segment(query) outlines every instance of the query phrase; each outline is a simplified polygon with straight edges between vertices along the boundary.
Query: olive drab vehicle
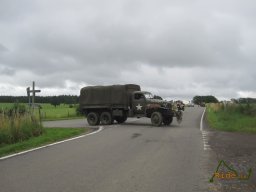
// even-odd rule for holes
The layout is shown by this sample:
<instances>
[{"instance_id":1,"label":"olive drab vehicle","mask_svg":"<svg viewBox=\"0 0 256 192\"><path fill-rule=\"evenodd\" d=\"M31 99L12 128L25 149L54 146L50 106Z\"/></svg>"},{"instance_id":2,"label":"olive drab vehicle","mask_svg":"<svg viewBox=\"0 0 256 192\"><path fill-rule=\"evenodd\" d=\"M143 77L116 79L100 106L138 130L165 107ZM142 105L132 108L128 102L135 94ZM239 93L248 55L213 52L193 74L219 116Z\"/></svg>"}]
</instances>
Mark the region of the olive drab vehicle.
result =
<instances>
[{"instance_id":1,"label":"olive drab vehicle","mask_svg":"<svg viewBox=\"0 0 256 192\"><path fill-rule=\"evenodd\" d=\"M182 112L173 110L172 102L169 102L157 99L153 99L152 93L141 91L141 90L139 85L131 84L127 84L125 85L97 86L90 86L82 88L80 92L80 108L82 112L86 115L89 125L97 125L101 124L106 125L112 124L115 120L118 123L122 123L126 121L128 117L144 117L151 118L151 121L154 126L169 125L173 122L173 117L177 117L178 122L181 122L182 118Z\"/></svg>"}]
</instances>

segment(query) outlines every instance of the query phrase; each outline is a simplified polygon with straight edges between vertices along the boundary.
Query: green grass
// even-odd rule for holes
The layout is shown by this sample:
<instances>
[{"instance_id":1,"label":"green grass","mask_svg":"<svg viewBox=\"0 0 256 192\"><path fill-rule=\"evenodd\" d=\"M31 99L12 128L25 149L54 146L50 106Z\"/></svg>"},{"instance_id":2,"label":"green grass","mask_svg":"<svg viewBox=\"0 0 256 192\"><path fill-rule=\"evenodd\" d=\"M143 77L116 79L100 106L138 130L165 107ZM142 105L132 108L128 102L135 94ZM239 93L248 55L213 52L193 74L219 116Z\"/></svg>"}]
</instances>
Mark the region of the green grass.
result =
<instances>
[{"instance_id":1,"label":"green grass","mask_svg":"<svg viewBox=\"0 0 256 192\"><path fill-rule=\"evenodd\" d=\"M79 118L82 116L77 116L76 112L76 108L75 106L71 108L70 109L69 105L61 104L60 106L56 106L56 108L53 106L49 104L42 104L41 115L43 120L51 120L64 119L68 119Z\"/></svg>"},{"instance_id":2,"label":"green grass","mask_svg":"<svg viewBox=\"0 0 256 192\"><path fill-rule=\"evenodd\" d=\"M40 111L41 111L41 114L42 120L55 120L70 119L81 118L84 116L80 116L76 114L76 109L77 105L73 105L73 107L70 107L70 106L66 104L62 104L58 106L54 107L54 106L48 103L43 103L39 105L42 107ZM0 110L3 109L10 109L15 104L11 103L0 103ZM39 114L39 110L37 109L35 110L37 115ZM23 104L26 105L27 107L27 104Z\"/></svg>"},{"instance_id":3,"label":"green grass","mask_svg":"<svg viewBox=\"0 0 256 192\"><path fill-rule=\"evenodd\" d=\"M43 128L39 120L34 116L28 114L20 116L16 114L14 116L14 113L11 117L0 115L0 145L3 144L9 144L14 143L28 139L31 137L40 136L43 132Z\"/></svg>"},{"instance_id":4,"label":"green grass","mask_svg":"<svg viewBox=\"0 0 256 192\"><path fill-rule=\"evenodd\" d=\"M88 131L88 129L82 128L44 128L44 131L42 135L37 137L34 137L24 141L13 144L4 144L0 145L0 157L14 153L19 152L37 147L47 144L51 143L65 139L79 135Z\"/></svg>"},{"instance_id":5,"label":"green grass","mask_svg":"<svg viewBox=\"0 0 256 192\"><path fill-rule=\"evenodd\" d=\"M13 103L0 103L0 109L5 109L5 108L9 109L15 104Z\"/></svg>"},{"instance_id":6,"label":"green grass","mask_svg":"<svg viewBox=\"0 0 256 192\"><path fill-rule=\"evenodd\" d=\"M207 119L211 127L222 131L241 132L252 133L256 133L256 116L254 115L247 115L247 112L244 112L244 109L242 113L240 109L242 107L233 105L229 107L225 108L223 108L223 106L212 105L208 105L207 108ZM247 107L242 106L245 108Z\"/></svg>"}]
</instances>

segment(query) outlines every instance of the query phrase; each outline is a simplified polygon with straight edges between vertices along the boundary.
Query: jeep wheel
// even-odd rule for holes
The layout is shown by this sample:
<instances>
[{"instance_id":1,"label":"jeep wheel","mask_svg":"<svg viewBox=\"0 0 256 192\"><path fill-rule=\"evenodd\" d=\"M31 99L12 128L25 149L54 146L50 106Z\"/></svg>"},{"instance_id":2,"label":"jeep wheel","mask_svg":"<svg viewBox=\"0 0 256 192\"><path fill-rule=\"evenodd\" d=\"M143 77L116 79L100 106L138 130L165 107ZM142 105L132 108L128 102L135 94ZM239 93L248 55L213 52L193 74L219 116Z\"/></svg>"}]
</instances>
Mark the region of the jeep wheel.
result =
<instances>
[{"instance_id":1,"label":"jeep wheel","mask_svg":"<svg viewBox=\"0 0 256 192\"><path fill-rule=\"evenodd\" d=\"M93 126L98 125L100 121L99 120L99 114L95 112L90 112L87 116L87 121L89 125Z\"/></svg>"},{"instance_id":2,"label":"jeep wheel","mask_svg":"<svg viewBox=\"0 0 256 192\"><path fill-rule=\"evenodd\" d=\"M116 122L120 124L125 122L127 120L127 116L117 116L119 117L115 117L115 120L118 121Z\"/></svg>"},{"instance_id":3,"label":"jeep wheel","mask_svg":"<svg viewBox=\"0 0 256 192\"><path fill-rule=\"evenodd\" d=\"M161 126L162 122L163 122L163 118L161 113L159 112L154 112L153 114L152 112L151 119L151 123L155 126Z\"/></svg>"},{"instance_id":4,"label":"jeep wheel","mask_svg":"<svg viewBox=\"0 0 256 192\"><path fill-rule=\"evenodd\" d=\"M182 118L183 114L182 111L177 111L176 115L177 121L179 124L182 122Z\"/></svg>"},{"instance_id":5,"label":"jeep wheel","mask_svg":"<svg viewBox=\"0 0 256 192\"><path fill-rule=\"evenodd\" d=\"M104 125L109 125L113 123L113 119L110 113L111 112L103 112L100 116L100 120L103 126Z\"/></svg>"},{"instance_id":6,"label":"jeep wheel","mask_svg":"<svg viewBox=\"0 0 256 192\"><path fill-rule=\"evenodd\" d=\"M168 126L169 125L172 123L173 119L173 117L167 117L163 118L163 124Z\"/></svg>"}]
</instances>

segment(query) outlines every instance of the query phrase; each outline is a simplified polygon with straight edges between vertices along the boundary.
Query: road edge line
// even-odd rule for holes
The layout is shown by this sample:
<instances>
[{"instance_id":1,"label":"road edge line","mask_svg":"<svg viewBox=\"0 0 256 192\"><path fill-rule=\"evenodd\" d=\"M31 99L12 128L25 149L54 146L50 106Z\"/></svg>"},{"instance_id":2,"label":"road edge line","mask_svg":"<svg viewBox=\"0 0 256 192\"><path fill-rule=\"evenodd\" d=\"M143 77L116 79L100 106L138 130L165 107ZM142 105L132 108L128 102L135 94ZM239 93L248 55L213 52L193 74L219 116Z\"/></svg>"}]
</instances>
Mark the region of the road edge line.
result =
<instances>
[{"instance_id":1,"label":"road edge line","mask_svg":"<svg viewBox=\"0 0 256 192\"><path fill-rule=\"evenodd\" d=\"M207 108L205 108L201 117L200 126L200 131L203 131L203 122L204 116L206 109Z\"/></svg>"},{"instance_id":2,"label":"road edge line","mask_svg":"<svg viewBox=\"0 0 256 192\"><path fill-rule=\"evenodd\" d=\"M34 148L24 151L20 152L5 156L1 157L0 156L0 160L4 160L10 158L24 154L38 150L49 147L60 144L66 142L82 138L88 136L99 133L99 132L103 130L105 128L102 126L100 126L99 129L93 132L83 135L82 135L75 137L71 138L56 142L42 146Z\"/></svg>"}]
</instances>

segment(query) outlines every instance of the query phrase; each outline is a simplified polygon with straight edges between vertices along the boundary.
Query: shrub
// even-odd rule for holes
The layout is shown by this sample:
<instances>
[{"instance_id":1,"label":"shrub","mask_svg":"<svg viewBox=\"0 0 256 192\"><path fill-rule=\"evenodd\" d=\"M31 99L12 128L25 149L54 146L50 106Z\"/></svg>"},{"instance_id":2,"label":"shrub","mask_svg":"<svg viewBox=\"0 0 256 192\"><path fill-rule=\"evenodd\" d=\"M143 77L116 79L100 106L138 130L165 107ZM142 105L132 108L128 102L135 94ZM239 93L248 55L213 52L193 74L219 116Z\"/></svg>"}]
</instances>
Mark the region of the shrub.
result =
<instances>
[{"instance_id":1,"label":"shrub","mask_svg":"<svg viewBox=\"0 0 256 192\"><path fill-rule=\"evenodd\" d=\"M214 111L214 112L223 111L230 113L237 113L249 116L256 116L256 105L254 104L227 104L220 103L216 104L211 104L209 105L210 109Z\"/></svg>"},{"instance_id":2,"label":"shrub","mask_svg":"<svg viewBox=\"0 0 256 192\"><path fill-rule=\"evenodd\" d=\"M4 111L0 114L0 145L14 143L28 139L31 137L38 136L42 134L43 130L42 124L41 124L40 120L35 117L35 116L31 114L26 111L26 106L15 103L12 108Z\"/></svg>"},{"instance_id":3,"label":"shrub","mask_svg":"<svg viewBox=\"0 0 256 192\"><path fill-rule=\"evenodd\" d=\"M77 105L76 108L76 115L78 116L82 116L83 114L82 109L81 111L80 105Z\"/></svg>"},{"instance_id":4,"label":"shrub","mask_svg":"<svg viewBox=\"0 0 256 192\"><path fill-rule=\"evenodd\" d=\"M14 143L28 139L31 137L38 136L42 134L43 130L43 128L40 122L33 116L29 115L26 115L22 116L10 116L12 117L5 116L1 116L0 119L0 144L7 144Z\"/></svg>"}]
</instances>

